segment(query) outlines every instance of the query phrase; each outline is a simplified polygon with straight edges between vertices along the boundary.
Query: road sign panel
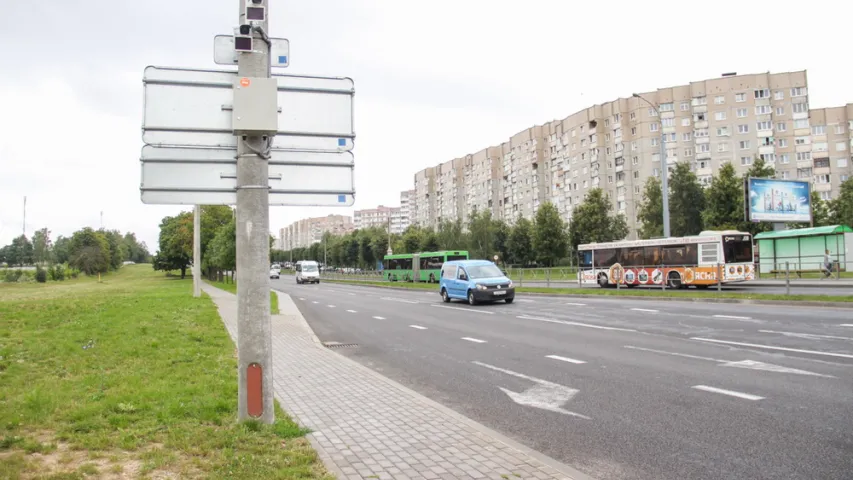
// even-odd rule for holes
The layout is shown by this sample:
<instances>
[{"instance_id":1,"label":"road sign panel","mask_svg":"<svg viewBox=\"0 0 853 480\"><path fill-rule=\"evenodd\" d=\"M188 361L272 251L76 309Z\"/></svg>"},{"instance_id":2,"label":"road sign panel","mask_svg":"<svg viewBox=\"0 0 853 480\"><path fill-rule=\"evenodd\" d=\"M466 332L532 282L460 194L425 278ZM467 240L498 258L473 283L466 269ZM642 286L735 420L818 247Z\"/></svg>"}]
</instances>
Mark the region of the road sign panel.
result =
<instances>
[{"instance_id":1,"label":"road sign panel","mask_svg":"<svg viewBox=\"0 0 853 480\"><path fill-rule=\"evenodd\" d=\"M144 146L141 155L142 170L141 195L144 204L179 204L236 205L236 148L200 148ZM354 202L354 155L350 152L284 151L273 149L269 163L269 204L280 206L351 206Z\"/></svg>"},{"instance_id":2,"label":"road sign panel","mask_svg":"<svg viewBox=\"0 0 853 480\"><path fill-rule=\"evenodd\" d=\"M240 53L235 48L235 41L233 35L216 35L214 38L214 62L221 65L237 65ZM289 40L281 38L270 38L271 43L270 54L270 62L272 67L288 67L290 58L289 51Z\"/></svg>"},{"instance_id":3,"label":"road sign panel","mask_svg":"<svg viewBox=\"0 0 853 480\"><path fill-rule=\"evenodd\" d=\"M184 69L151 66L144 69L144 93L143 140L147 145L217 147L236 147L231 121L233 96L232 88L237 72L228 71ZM274 75L278 85L277 103L279 107L278 130L273 142L273 149L337 151L352 150L355 136L353 125L354 81L344 77L322 77L291 75Z\"/></svg>"}]
</instances>

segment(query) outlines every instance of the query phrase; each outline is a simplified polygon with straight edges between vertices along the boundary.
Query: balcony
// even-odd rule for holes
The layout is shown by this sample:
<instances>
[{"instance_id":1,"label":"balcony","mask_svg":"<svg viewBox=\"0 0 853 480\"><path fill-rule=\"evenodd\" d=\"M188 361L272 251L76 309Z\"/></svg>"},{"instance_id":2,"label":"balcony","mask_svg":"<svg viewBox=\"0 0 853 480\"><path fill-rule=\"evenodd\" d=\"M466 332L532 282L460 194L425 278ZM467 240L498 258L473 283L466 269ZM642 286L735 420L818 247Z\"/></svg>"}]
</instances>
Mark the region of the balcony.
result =
<instances>
[{"instance_id":1,"label":"balcony","mask_svg":"<svg viewBox=\"0 0 853 480\"><path fill-rule=\"evenodd\" d=\"M798 160L796 163L797 168L800 169L809 169L813 167L813 162L810 158L809 160Z\"/></svg>"},{"instance_id":2,"label":"balcony","mask_svg":"<svg viewBox=\"0 0 853 480\"><path fill-rule=\"evenodd\" d=\"M707 129L709 124L707 120L701 120L699 121L695 121L694 124L694 129Z\"/></svg>"},{"instance_id":3,"label":"balcony","mask_svg":"<svg viewBox=\"0 0 853 480\"><path fill-rule=\"evenodd\" d=\"M795 147L795 151L799 153L802 152L810 152L812 151L812 147L809 143L804 145L796 145Z\"/></svg>"},{"instance_id":4,"label":"balcony","mask_svg":"<svg viewBox=\"0 0 853 480\"><path fill-rule=\"evenodd\" d=\"M833 186L829 183L814 183L813 186L814 191L819 192L826 192L831 191L832 187Z\"/></svg>"},{"instance_id":5,"label":"balcony","mask_svg":"<svg viewBox=\"0 0 853 480\"><path fill-rule=\"evenodd\" d=\"M773 129L769 129L767 130L759 130L757 133L757 137L760 138L772 137L774 135L774 131Z\"/></svg>"},{"instance_id":6,"label":"balcony","mask_svg":"<svg viewBox=\"0 0 853 480\"><path fill-rule=\"evenodd\" d=\"M798 113L794 113L793 112L792 117L794 120L803 119L809 118L809 112L807 111L805 112Z\"/></svg>"},{"instance_id":7,"label":"balcony","mask_svg":"<svg viewBox=\"0 0 853 480\"><path fill-rule=\"evenodd\" d=\"M711 152L696 152L695 155L696 160L703 160L710 159L711 157ZM668 162L668 164L670 163L672 162Z\"/></svg>"},{"instance_id":8,"label":"balcony","mask_svg":"<svg viewBox=\"0 0 853 480\"><path fill-rule=\"evenodd\" d=\"M829 157L829 152L825 150L821 151L813 151L812 154L813 159L817 160L818 159L828 159Z\"/></svg>"},{"instance_id":9,"label":"balcony","mask_svg":"<svg viewBox=\"0 0 853 480\"><path fill-rule=\"evenodd\" d=\"M710 142L710 137L706 136L704 137L695 137L695 144L697 145L706 144ZM671 143L673 142L668 142Z\"/></svg>"},{"instance_id":10,"label":"balcony","mask_svg":"<svg viewBox=\"0 0 853 480\"><path fill-rule=\"evenodd\" d=\"M703 104L701 105L694 105L693 108L692 112L695 114L702 113L706 113L708 110L707 104Z\"/></svg>"},{"instance_id":11,"label":"balcony","mask_svg":"<svg viewBox=\"0 0 853 480\"><path fill-rule=\"evenodd\" d=\"M772 154L775 153L775 149L774 145L770 144L772 145L762 145L758 147L758 153L762 155Z\"/></svg>"}]
</instances>

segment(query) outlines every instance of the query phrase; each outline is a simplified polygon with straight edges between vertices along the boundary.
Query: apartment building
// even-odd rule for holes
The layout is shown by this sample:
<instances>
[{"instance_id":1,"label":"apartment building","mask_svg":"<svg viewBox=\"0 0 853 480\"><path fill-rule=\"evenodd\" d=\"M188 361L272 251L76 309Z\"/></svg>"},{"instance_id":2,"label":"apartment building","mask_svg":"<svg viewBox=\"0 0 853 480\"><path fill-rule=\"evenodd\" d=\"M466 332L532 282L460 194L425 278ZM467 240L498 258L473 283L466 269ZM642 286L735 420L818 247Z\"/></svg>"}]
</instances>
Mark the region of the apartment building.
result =
<instances>
[{"instance_id":1,"label":"apartment building","mask_svg":"<svg viewBox=\"0 0 853 480\"><path fill-rule=\"evenodd\" d=\"M344 235L353 231L355 228L352 217L344 215L327 215L329 216L303 219L293 223L287 227L280 229L279 234L279 241L283 250L290 250L294 248L304 248L321 241L326 231L335 236Z\"/></svg>"},{"instance_id":2,"label":"apartment building","mask_svg":"<svg viewBox=\"0 0 853 480\"><path fill-rule=\"evenodd\" d=\"M702 183L707 185L723 163L731 163L740 174L746 171L758 156L776 167L778 178L807 178L813 180L815 189L825 198L832 198L843 180L850 176L850 139L853 116L852 106L810 110L806 71L771 74L729 75L621 98L574 113L569 117L524 130L500 145L417 173L415 177L415 201L419 212L416 223L435 226L443 219L463 218L475 208L491 207L494 215L510 223L520 217L532 218L542 202L552 201L566 221L591 188L600 187L610 196L614 211L626 215L634 239L638 225L636 219L646 179L661 176L661 141L665 145L667 172L678 162L688 162ZM496 167L494 159L500 158L500 168Z\"/></svg>"},{"instance_id":3,"label":"apartment building","mask_svg":"<svg viewBox=\"0 0 853 480\"><path fill-rule=\"evenodd\" d=\"M400 193L400 212L399 229L401 233L407 229L412 223L412 219L416 216L417 212L415 210L416 206L415 197L415 190L407 190ZM398 233L393 231L393 227L394 223L392 218L392 233Z\"/></svg>"},{"instance_id":4,"label":"apartment building","mask_svg":"<svg viewBox=\"0 0 853 480\"><path fill-rule=\"evenodd\" d=\"M387 230L390 227L392 233L401 233L401 220L402 216L400 207L388 207L381 205L375 208L354 211L354 221L355 229L359 230L377 227Z\"/></svg>"}]
</instances>

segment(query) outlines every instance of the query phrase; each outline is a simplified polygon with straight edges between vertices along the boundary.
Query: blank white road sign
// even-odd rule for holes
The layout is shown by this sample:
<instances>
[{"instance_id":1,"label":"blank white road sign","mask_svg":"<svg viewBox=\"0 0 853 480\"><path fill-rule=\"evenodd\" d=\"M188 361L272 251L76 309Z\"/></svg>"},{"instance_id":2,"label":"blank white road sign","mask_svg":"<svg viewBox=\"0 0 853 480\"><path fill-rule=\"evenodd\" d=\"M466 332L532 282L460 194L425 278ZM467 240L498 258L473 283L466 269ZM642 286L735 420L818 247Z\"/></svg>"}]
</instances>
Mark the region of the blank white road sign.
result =
<instances>
[{"instance_id":1,"label":"blank white road sign","mask_svg":"<svg viewBox=\"0 0 853 480\"><path fill-rule=\"evenodd\" d=\"M233 83L237 75L235 71L202 70L148 66L144 73L144 101L143 140L146 145L166 146L236 147L236 138L233 134L231 119L233 95ZM352 149L355 136L353 122L354 81L345 77L324 77L289 75L272 75L278 81L278 131L271 146L275 149L287 149L325 151L347 151Z\"/></svg>"},{"instance_id":2,"label":"blank white road sign","mask_svg":"<svg viewBox=\"0 0 853 480\"><path fill-rule=\"evenodd\" d=\"M236 205L237 168L236 148L209 148L157 147L143 146L141 158L142 180L140 187L142 202L146 204L207 205ZM354 202L354 157L352 152L283 151L273 150L269 162L269 204L279 206L352 206Z\"/></svg>"}]
</instances>

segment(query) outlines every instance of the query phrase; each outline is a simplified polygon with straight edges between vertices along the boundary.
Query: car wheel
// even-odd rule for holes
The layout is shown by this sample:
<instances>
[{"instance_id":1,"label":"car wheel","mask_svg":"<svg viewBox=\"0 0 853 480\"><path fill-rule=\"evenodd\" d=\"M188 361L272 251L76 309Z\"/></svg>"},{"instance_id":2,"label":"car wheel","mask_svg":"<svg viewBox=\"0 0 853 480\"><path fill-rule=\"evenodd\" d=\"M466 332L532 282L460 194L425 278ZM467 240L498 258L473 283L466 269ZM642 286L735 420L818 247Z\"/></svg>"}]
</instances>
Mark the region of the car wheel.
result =
<instances>
[{"instance_id":1,"label":"car wheel","mask_svg":"<svg viewBox=\"0 0 853 480\"><path fill-rule=\"evenodd\" d=\"M598 283L601 288L606 288L608 285L608 280L607 276L603 273L600 273L598 277Z\"/></svg>"},{"instance_id":2,"label":"car wheel","mask_svg":"<svg viewBox=\"0 0 853 480\"><path fill-rule=\"evenodd\" d=\"M446 289L442 289L441 292L442 299L445 303L449 303L451 300Z\"/></svg>"},{"instance_id":3,"label":"car wheel","mask_svg":"<svg viewBox=\"0 0 853 480\"><path fill-rule=\"evenodd\" d=\"M477 303L476 299L475 299L473 291L470 291L469 289L468 296L468 303L471 305L476 305Z\"/></svg>"},{"instance_id":4,"label":"car wheel","mask_svg":"<svg viewBox=\"0 0 853 480\"><path fill-rule=\"evenodd\" d=\"M506 298L505 301L508 305L509 304L513 303L514 299L515 298Z\"/></svg>"}]
</instances>

